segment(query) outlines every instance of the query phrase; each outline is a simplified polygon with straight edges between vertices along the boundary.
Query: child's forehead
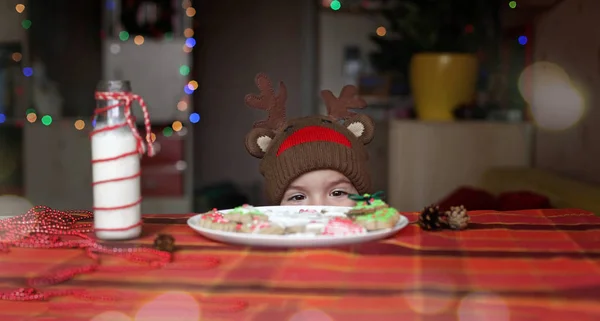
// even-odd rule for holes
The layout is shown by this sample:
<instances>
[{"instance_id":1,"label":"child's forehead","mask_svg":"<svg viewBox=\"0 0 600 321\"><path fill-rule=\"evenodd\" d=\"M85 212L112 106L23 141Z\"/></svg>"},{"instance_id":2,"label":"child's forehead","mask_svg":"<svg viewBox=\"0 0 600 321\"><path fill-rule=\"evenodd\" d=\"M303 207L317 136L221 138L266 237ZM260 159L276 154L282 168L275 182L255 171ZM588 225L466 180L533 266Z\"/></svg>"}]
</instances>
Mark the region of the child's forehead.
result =
<instances>
[{"instance_id":1,"label":"child's forehead","mask_svg":"<svg viewBox=\"0 0 600 321\"><path fill-rule=\"evenodd\" d=\"M307 186L322 186L325 184L330 184L335 183L337 184L350 183L350 180L346 176L341 173L337 171L333 170L323 169L325 170L316 170L308 172L300 176L293 181L290 185L291 187L300 185Z\"/></svg>"}]
</instances>

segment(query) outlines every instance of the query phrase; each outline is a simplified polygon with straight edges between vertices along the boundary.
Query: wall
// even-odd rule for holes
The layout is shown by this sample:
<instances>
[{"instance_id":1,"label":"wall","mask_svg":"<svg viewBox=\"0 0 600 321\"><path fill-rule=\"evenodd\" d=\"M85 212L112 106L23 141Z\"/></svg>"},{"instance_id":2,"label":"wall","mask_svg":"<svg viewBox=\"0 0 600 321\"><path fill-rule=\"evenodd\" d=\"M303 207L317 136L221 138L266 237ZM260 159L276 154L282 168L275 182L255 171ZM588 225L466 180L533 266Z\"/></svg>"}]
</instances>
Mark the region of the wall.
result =
<instances>
[{"instance_id":1,"label":"wall","mask_svg":"<svg viewBox=\"0 0 600 321\"><path fill-rule=\"evenodd\" d=\"M19 41L23 40L25 36L25 32L23 28L21 28L21 22L26 14L26 12L22 14L18 14L15 9L15 5L19 3L26 3L26 1L14 0L4 0L0 2L0 42L6 42Z\"/></svg>"},{"instance_id":2,"label":"wall","mask_svg":"<svg viewBox=\"0 0 600 321\"><path fill-rule=\"evenodd\" d=\"M244 107L244 96L248 93L257 92L253 79L258 72L266 72L275 81L284 80L288 88L287 112L289 117L311 114L316 110L315 101L316 83L315 79L316 35L315 2L304 0L275 1L269 0L240 1L236 0L204 1L196 5L198 14L197 38L199 42L194 52L194 74L200 85L194 96L194 105L201 118L194 131L195 139L195 185L200 186L230 179L245 186L263 181L258 171L258 161L247 154L244 145L244 140L254 121L267 117L264 112Z\"/></svg>"},{"instance_id":3,"label":"wall","mask_svg":"<svg viewBox=\"0 0 600 321\"><path fill-rule=\"evenodd\" d=\"M342 87L346 84L342 76L342 72L344 49L350 45L359 47L364 59L368 59L368 54L377 48L370 39L370 35L374 33L377 27L381 26L381 18L378 18L374 15L369 15L339 12L333 12L326 10L320 10L319 16L319 88L332 90L335 93L339 93ZM324 111L324 106L321 102L321 107Z\"/></svg>"},{"instance_id":4,"label":"wall","mask_svg":"<svg viewBox=\"0 0 600 321\"><path fill-rule=\"evenodd\" d=\"M600 184L600 145L594 139L600 136L600 101L596 90L600 84L600 29L596 26L600 15L600 1L594 0L566 0L540 19L536 26L535 41L535 59L549 61L557 64L564 68L574 82L580 85L583 90L587 95L587 111L582 120L575 126L567 130L554 132L540 130L537 135L536 148L536 162L538 167L559 172L575 178Z\"/></svg>"},{"instance_id":5,"label":"wall","mask_svg":"<svg viewBox=\"0 0 600 321\"><path fill-rule=\"evenodd\" d=\"M28 5L28 1L22 0L5 0L0 2L0 42L11 43L20 43L23 57L21 61L21 66L26 66L30 63L29 54L29 42L27 41L28 31L21 27L21 21L29 18L30 12L26 10L20 14L15 9L16 4L24 4ZM28 95L21 95L13 109L14 115L24 113L29 101ZM23 77L21 80L26 93L30 92L30 83L27 78Z\"/></svg>"},{"instance_id":6,"label":"wall","mask_svg":"<svg viewBox=\"0 0 600 321\"><path fill-rule=\"evenodd\" d=\"M69 116L87 116L92 114L95 104L93 94L97 81L102 78L101 71L101 37L100 39L102 5L103 1L98 0L74 1L66 0L30 0L27 9L32 25L28 32L32 59L39 58L45 65L48 77L59 84L59 90L64 100L64 115Z\"/></svg>"}]
</instances>

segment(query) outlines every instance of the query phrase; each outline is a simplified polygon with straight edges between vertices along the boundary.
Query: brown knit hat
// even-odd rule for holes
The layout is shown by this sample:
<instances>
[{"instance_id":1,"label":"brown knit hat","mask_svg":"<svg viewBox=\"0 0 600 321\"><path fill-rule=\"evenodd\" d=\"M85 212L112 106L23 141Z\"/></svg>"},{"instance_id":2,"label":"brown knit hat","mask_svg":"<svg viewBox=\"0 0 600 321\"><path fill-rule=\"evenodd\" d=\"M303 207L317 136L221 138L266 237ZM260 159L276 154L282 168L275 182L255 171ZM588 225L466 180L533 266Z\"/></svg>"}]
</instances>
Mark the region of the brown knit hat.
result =
<instances>
[{"instance_id":1,"label":"brown knit hat","mask_svg":"<svg viewBox=\"0 0 600 321\"><path fill-rule=\"evenodd\" d=\"M250 107L268 111L268 119L254 123L254 127L246 136L246 148L251 155L261 159L260 170L266 181L266 191L270 201L276 204L280 203L287 188L296 178L311 171L327 169L335 170L343 174L349 179L360 194L370 192L371 183L367 165L368 155L365 145L372 140L374 133L374 124L368 116L350 112L349 109L357 109L366 107L366 102L356 96L358 90L353 86L345 86L342 90L340 96L336 97L328 90L320 92L328 110L328 116L317 115L286 120L285 104L287 97L287 89L281 81L278 95L275 92L272 83L265 74L257 74L255 81L260 91L259 95L250 94L245 97L246 104Z\"/></svg>"}]
</instances>

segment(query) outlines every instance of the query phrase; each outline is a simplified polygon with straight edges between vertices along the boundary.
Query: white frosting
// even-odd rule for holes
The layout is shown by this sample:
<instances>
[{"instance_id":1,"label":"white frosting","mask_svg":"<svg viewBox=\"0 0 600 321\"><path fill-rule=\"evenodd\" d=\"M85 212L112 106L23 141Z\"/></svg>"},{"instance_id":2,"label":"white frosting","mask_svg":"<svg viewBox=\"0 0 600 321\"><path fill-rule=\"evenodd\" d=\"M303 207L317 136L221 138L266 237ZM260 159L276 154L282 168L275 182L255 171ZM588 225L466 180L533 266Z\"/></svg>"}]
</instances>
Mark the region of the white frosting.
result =
<instances>
[{"instance_id":1,"label":"white frosting","mask_svg":"<svg viewBox=\"0 0 600 321\"><path fill-rule=\"evenodd\" d=\"M305 228L305 233L310 234L314 234L312 235L318 234L322 234L325 228L326 224L326 222L310 222L312 223L308 223Z\"/></svg>"}]
</instances>

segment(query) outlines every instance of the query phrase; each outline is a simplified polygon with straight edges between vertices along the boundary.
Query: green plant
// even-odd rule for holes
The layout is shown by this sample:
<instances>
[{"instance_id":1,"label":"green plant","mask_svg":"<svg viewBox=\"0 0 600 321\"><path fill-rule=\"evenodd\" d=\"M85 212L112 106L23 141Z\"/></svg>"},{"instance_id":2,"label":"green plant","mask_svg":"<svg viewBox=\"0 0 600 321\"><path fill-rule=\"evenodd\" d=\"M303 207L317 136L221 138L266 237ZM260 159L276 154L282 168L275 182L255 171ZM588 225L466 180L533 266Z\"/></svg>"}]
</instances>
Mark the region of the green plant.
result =
<instances>
[{"instance_id":1,"label":"green plant","mask_svg":"<svg viewBox=\"0 0 600 321\"><path fill-rule=\"evenodd\" d=\"M501 29L499 16L501 0L398 0L392 8L381 11L388 23L386 36L373 35L371 39L379 46L379 51L371 53L370 58L373 67L380 72L393 72L406 75L413 54L423 52L478 53L487 63L496 64Z\"/></svg>"}]
</instances>

